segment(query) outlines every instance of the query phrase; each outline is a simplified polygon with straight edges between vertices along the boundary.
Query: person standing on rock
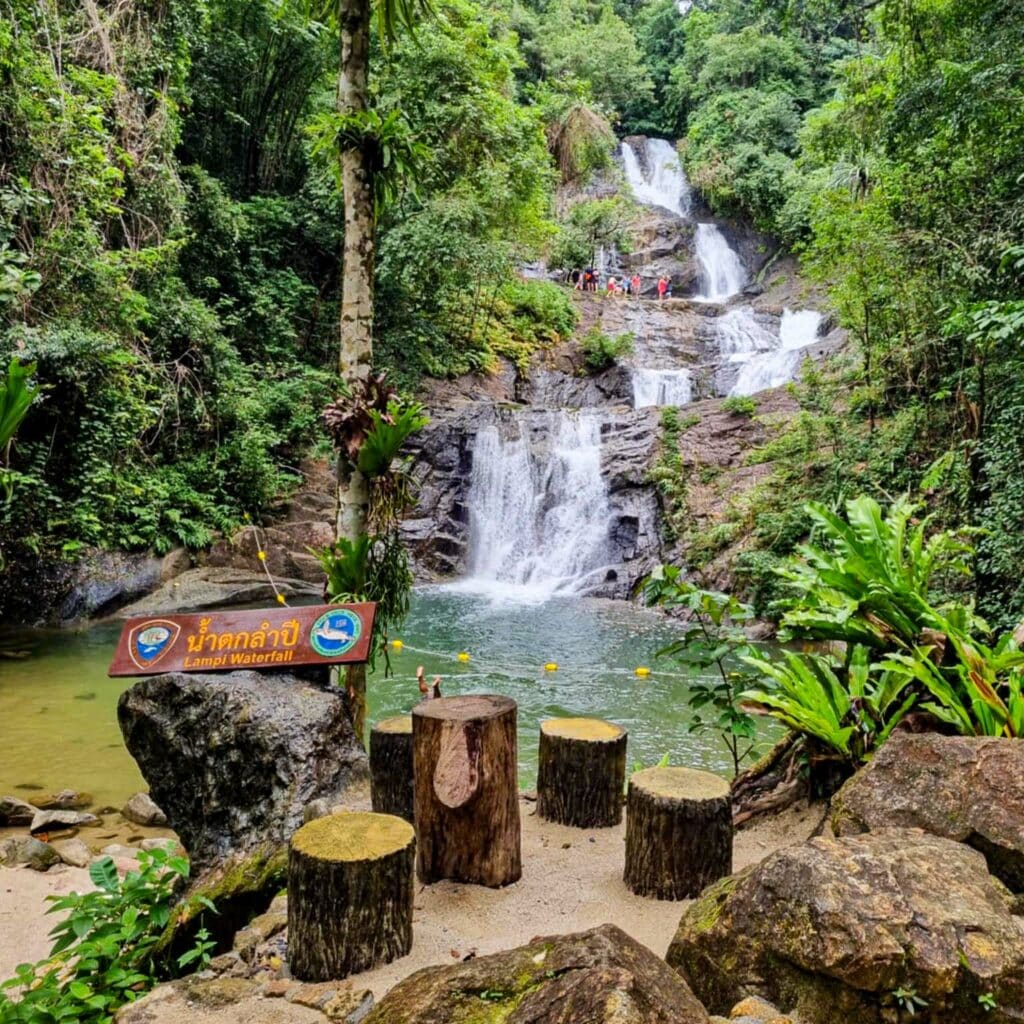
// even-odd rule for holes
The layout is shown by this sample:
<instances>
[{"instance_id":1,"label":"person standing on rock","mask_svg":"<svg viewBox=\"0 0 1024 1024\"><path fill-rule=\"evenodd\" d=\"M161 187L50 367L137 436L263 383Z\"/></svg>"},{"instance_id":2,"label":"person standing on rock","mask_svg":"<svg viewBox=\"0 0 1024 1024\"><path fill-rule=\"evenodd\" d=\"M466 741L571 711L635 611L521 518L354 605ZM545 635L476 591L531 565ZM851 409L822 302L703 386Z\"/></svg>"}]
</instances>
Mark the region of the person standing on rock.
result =
<instances>
[{"instance_id":1,"label":"person standing on rock","mask_svg":"<svg viewBox=\"0 0 1024 1024\"><path fill-rule=\"evenodd\" d=\"M582 286L582 272L578 269L573 269L570 274L570 282L573 286L573 290L581 290Z\"/></svg>"},{"instance_id":2,"label":"person standing on rock","mask_svg":"<svg viewBox=\"0 0 1024 1024\"><path fill-rule=\"evenodd\" d=\"M631 286L631 293L634 297L639 299L641 297L642 285L642 281L640 275L635 272L630 282Z\"/></svg>"},{"instance_id":3,"label":"person standing on rock","mask_svg":"<svg viewBox=\"0 0 1024 1024\"><path fill-rule=\"evenodd\" d=\"M659 300L664 300L668 289L668 282L665 276L661 276L658 281L657 287Z\"/></svg>"}]
</instances>

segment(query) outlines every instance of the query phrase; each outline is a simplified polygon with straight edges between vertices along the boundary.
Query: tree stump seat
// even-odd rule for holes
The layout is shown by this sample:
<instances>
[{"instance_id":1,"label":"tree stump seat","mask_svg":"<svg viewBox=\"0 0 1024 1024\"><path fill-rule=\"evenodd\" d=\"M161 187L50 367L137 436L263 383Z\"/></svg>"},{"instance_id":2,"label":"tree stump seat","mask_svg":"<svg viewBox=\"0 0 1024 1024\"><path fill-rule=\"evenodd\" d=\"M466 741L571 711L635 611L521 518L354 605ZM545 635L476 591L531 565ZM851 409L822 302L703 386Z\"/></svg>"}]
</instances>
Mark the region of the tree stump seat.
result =
<instances>
[{"instance_id":1,"label":"tree stump seat","mask_svg":"<svg viewBox=\"0 0 1024 1024\"><path fill-rule=\"evenodd\" d=\"M677 767L656 767L637 772L630 779L627 802L626 847L624 880L631 891L639 895L674 900L695 897L708 885L732 872L732 809L729 783L712 773Z\"/></svg>"},{"instance_id":2,"label":"tree stump seat","mask_svg":"<svg viewBox=\"0 0 1024 1024\"><path fill-rule=\"evenodd\" d=\"M473 695L427 700L413 708L414 812L418 839L417 868L420 880L426 883L446 879L495 887L511 884L521 878L521 855L517 757L516 702L506 697L491 695Z\"/></svg>"},{"instance_id":3,"label":"tree stump seat","mask_svg":"<svg viewBox=\"0 0 1024 1024\"><path fill-rule=\"evenodd\" d=\"M414 824L413 795L414 791L413 776L412 715L400 715L380 720L371 729L369 749L369 762L371 781L371 805L374 812L395 815Z\"/></svg>"},{"instance_id":4,"label":"tree stump seat","mask_svg":"<svg viewBox=\"0 0 1024 1024\"><path fill-rule=\"evenodd\" d=\"M537 813L543 819L581 828L617 826L621 820L625 777L627 732L621 726L596 718L549 719L541 723L540 730L537 796Z\"/></svg>"},{"instance_id":5,"label":"tree stump seat","mask_svg":"<svg viewBox=\"0 0 1024 1024\"><path fill-rule=\"evenodd\" d=\"M408 954L412 945L414 834L412 826L399 817L368 812L342 812L313 820L298 830L290 842L288 873L288 961L293 976L303 981L323 981L340 979Z\"/></svg>"}]
</instances>

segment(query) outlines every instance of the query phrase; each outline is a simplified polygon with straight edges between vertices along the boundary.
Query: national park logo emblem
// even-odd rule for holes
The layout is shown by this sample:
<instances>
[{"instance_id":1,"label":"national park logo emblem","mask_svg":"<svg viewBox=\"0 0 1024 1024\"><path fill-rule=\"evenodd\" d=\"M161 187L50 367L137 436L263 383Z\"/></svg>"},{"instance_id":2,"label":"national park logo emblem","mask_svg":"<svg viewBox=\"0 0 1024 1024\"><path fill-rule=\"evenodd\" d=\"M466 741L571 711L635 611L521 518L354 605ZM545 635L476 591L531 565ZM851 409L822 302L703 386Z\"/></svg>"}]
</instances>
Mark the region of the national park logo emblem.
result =
<instances>
[{"instance_id":1,"label":"national park logo emblem","mask_svg":"<svg viewBox=\"0 0 1024 1024\"><path fill-rule=\"evenodd\" d=\"M181 630L180 625L171 621L158 619L145 621L131 630L128 647L131 658L140 669L148 669L162 659L172 647Z\"/></svg>"},{"instance_id":2,"label":"national park logo emblem","mask_svg":"<svg viewBox=\"0 0 1024 1024\"><path fill-rule=\"evenodd\" d=\"M310 643L316 652L325 657L334 657L342 655L352 648L361 636L362 626L359 616L347 609L340 608L327 611L314 622L310 630Z\"/></svg>"}]
</instances>

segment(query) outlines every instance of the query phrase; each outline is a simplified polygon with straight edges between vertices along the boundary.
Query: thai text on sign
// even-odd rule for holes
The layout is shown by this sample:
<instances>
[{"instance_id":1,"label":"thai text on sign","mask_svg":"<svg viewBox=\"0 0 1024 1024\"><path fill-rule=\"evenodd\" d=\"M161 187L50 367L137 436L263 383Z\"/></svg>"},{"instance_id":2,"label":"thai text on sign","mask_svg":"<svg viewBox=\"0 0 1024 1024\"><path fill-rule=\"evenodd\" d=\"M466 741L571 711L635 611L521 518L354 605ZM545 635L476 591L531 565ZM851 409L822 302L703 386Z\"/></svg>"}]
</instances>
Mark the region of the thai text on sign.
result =
<instances>
[{"instance_id":1,"label":"thai text on sign","mask_svg":"<svg viewBox=\"0 0 1024 1024\"><path fill-rule=\"evenodd\" d=\"M112 676L135 676L177 671L200 672L280 668L298 665L364 662L368 660L375 607L374 603L312 606L132 618L126 621L108 674Z\"/></svg>"}]
</instances>

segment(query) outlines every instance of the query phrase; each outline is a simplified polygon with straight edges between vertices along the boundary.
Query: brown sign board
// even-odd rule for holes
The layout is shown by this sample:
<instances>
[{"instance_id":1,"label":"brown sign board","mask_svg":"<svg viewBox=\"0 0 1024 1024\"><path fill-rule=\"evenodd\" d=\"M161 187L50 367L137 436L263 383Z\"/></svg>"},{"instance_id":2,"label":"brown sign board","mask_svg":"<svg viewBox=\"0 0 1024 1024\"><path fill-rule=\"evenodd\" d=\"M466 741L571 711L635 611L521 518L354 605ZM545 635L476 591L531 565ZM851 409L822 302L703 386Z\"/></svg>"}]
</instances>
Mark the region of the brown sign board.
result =
<instances>
[{"instance_id":1,"label":"brown sign board","mask_svg":"<svg viewBox=\"0 0 1024 1024\"><path fill-rule=\"evenodd\" d=\"M368 603L273 608L131 618L125 622L108 676L137 676L171 672L208 672L253 669L281 669L299 665L367 662L376 604Z\"/></svg>"}]
</instances>

